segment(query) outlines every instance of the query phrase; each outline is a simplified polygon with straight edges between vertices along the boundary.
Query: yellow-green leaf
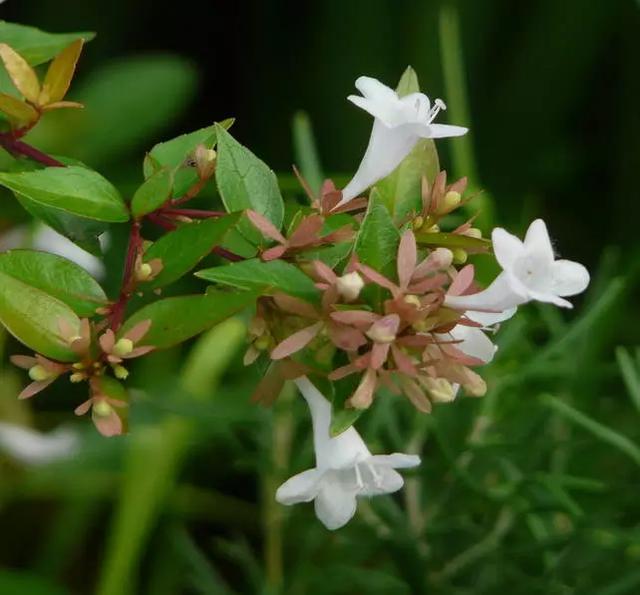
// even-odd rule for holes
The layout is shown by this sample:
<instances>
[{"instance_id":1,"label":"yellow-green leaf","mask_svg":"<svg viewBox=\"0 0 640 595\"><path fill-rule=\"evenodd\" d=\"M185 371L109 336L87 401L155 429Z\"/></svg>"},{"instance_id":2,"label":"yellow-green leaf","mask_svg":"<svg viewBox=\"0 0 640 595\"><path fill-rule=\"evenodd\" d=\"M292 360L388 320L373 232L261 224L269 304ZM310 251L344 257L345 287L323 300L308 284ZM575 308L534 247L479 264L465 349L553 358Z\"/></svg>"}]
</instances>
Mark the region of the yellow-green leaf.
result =
<instances>
[{"instance_id":1,"label":"yellow-green leaf","mask_svg":"<svg viewBox=\"0 0 640 595\"><path fill-rule=\"evenodd\" d=\"M38 112L30 105L10 95L4 93L0 93L0 111L7 115L11 121L15 122L20 125L26 125L38 119Z\"/></svg>"},{"instance_id":2,"label":"yellow-green leaf","mask_svg":"<svg viewBox=\"0 0 640 595\"><path fill-rule=\"evenodd\" d=\"M5 43L0 43L0 57L12 81L16 88L25 98L34 103L37 103L40 92L40 85L36 73L26 60Z\"/></svg>"},{"instance_id":3,"label":"yellow-green leaf","mask_svg":"<svg viewBox=\"0 0 640 595\"><path fill-rule=\"evenodd\" d=\"M83 39L78 39L65 48L51 63L48 69L39 97L39 105L45 105L61 101L67 93L75 71L76 65L81 53L84 41Z\"/></svg>"}]
</instances>

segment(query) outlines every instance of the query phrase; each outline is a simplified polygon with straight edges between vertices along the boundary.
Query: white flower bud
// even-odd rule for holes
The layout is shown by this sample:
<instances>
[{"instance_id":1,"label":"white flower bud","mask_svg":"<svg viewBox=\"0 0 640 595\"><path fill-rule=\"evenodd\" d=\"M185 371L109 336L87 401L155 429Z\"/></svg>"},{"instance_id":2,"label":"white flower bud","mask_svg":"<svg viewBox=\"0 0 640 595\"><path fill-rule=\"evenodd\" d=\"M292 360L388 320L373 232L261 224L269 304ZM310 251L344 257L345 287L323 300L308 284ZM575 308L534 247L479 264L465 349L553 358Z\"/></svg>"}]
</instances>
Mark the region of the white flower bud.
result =
<instances>
[{"instance_id":1,"label":"white flower bud","mask_svg":"<svg viewBox=\"0 0 640 595\"><path fill-rule=\"evenodd\" d=\"M353 302L358 298L361 291L364 286L364 282L361 276L356 272L351 272L339 277L336 282L337 289L341 297L347 302Z\"/></svg>"}]
</instances>

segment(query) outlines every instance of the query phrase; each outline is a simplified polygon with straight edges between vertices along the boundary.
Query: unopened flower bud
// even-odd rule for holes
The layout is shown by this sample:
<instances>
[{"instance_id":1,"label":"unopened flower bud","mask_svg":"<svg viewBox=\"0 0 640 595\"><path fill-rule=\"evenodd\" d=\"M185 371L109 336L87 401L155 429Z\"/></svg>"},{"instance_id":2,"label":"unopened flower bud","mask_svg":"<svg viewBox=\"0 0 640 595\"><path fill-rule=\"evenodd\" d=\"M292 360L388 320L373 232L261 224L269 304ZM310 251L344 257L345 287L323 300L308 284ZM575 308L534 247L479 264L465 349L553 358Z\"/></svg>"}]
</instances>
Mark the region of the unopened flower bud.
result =
<instances>
[{"instance_id":1,"label":"unopened flower bud","mask_svg":"<svg viewBox=\"0 0 640 595\"><path fill-rule=\"evenodd\" d=\"M364 281L358 272L351 272L339 277L336 282L337 289L339 294L346 302L350 302L354 301L358 298L361 291L364 286Z\"/></svg>"},{"instance_id":2,"label":"unopened flower bud","mask_svg":"<svg viewBox=\"0 0 640 595\"><path fill-rule=\"evenodd\" d=\"M98 416L103 417L107 417L112 414L113 408L106 400L102 399L98 401L93 405L93 412Z\"/></svg>"},{"instance_id":3,"label":"unopened flower bud","mask_svg":"<svg viewBox=\"0 0 640 595\"><path fill-rule=\"evenodd\" d=\"M130 354L133 350L134 344L130 339L126 338L120 338L115 344L113 348L113 353L119 357L123 357Z\"/></svg>"},{"instance_id":4,"label":"unopened flower bud","mask_svg":"<svg viewBox=\"0 0 640 595\"><path fill-rule=\"evenodd\" d=\"M399 322L399 317L396 315L389 315L379 320L372 325L366 334L370 339L377 343L392 343L396 338Z\"/></svg>"},{"instance_id":5,"label":"unopened flower bud","mask_svg":"<svg viewBox=\"0 0 640 595\"><path fill-rule=\"evenodd\" d=\"M451 265L453 261L454 255L452 251L447 248L440 247L435 250L429 255L429 259L433 261L434 268L438 270L443 270L448 269Z\"/></svg>"},{"instance_id":6,"label":"unopened flower bud","mask_svg":"<svg viewBox=\"0 0 640 595\"><path fill-rule=\"evenodd\" d=\"M147 263L141 263L137 268L135 273L137 281L143 282L149 280L153 272L152 267Z\"/></svg>"},{"instance_id":7,"label":"unopened flower bud","mask_svg":"<svg viewBox=\"0 0 640 595\"><path fill-rule=\"evenodd\" d=\"M76 363L72 364L73 369L77 370L81 370L85 369L86 365L82 362L74 362Z\"/></svg>"},{"instance_id":8,"label":"unopened flower bud","mask_svg":"<svg viewBox=\"0 0 640 595\"><path fill-rule=\"evenodd\" d=\"M38 364L29 369L28 374L31 379L36 382L41 382L46 380L50 378L52 374L43 366Z\"/></svg>"},{"instance_id":9,"label":"unopened flower bud","mask_svg":"<svg viewBox=\"0 0 640 595\"><path fill-rule=\"evenodd\" d=\"M78 383L81 382L86 379L86 375L82 372L74 372L69 378L70 382L74 383Z\"/></svg>"},{"instance_id":10,"label":"unopened flower bud","mask_svg":"<svg viewBox=\"0 0 640 595\"><path fill-rule=\"evenodd\" d=\"M215 150L211 149L207 149L204 145L199 145L194 152L194 159L196 168L201 179L207 179L214 173L217 154Z\"/></svg>"},{"instance_id":11,"label":"unopened flower bud","mask_svg":"<svg viewBox=\"0 0 640 595\"><path fill-rule=\"evenodd\" d=\"M113 368L114 374L118 379L122 380L126 379L129 375L129 372L124 366L120 365L114 365Z\"/></svg>"},{"instance_id":12,"label":"unopened flower bud","mask_svg":"<svg viewBox=\"0 0 640 595\"><path fill-rule=\"evenodd\" d=\"M412 225L413 229L418 230L423 226L425 221L423 216L418 216L416 217L415 217L412 223Z\"/></svg>"},{"instance_id":13,"label":"unopened flower bud","mask_svg":"<svg viewBox=\"0 0 640 595\"><path fill-rule=\"evenodd\" d=\"M440 228L439 225L435 224L423 231L426 231L426 233L438 233L440 232Z\"/></svg>"},{"instance_id":14,"label":"unopened flower bud","mask_svg":"<svg viewBox=\"0 0 640 595\"><path fill-rule=\"evenodd\" d=\"M445 195L438 209L438 214L445 214L453 210L460 204L461 200L461 196L459 192L453 191L448 191Z\"/></svg>"},{"instance_id":15,"label":"unopened flower bud","mask_svg":"<svg viewBox=\"0 0 640 595\"><path fill-rule=\"evenodd\" d=\"M456 264L464 264L467 260L468 256L467 252L463 249L459 248L457 248L453 250L453 263Z\"/></svg>"},{"instance_id":16,"label":"unopened flower bud","mask_svg":"<svg viewBox=\"0 0 640 595\"><path fill-rule=\"evenodd\" d=\"M480 229L476 228L471 228L464 232L464 236L480 239L482 238L482 232Z\"/></svg>"},{"instance_id":17,"label":"unopened flower bud","mask_svg":"<svg viewBox=\"0 0 640 595\"><path fill-rule=\"evenodd\" d=\"M487 385L483 378L477 374L473 372L469 371L468 377L468 381L463 385L464 390L471 396L475 396L479 397L485 395L487 390Z\"/></svg>"},{"instance_id":18,"label":"unopened flower bud","mask_svg":"<svg viewBox=\"0 0 640 595\"><path fill-rule=\"evenodd\" d=\"M454 400L456 396L456 392L450 382L444 378L426 378L424 384L428 391L432 401L442 403L450 402Z\"/></svg>"},{"instance_id":19,"label":"unopened flower bud","mask_svg":"<svg viewBox=\"0 0 640 595\"><path fill-rule=\"evenodd\" d=\"M261 336L254 342L254 344L255 348L260 351L262 351L266 350L270 347L271 341L269 336L265 334Z\"/></svg>"}]
</instances>

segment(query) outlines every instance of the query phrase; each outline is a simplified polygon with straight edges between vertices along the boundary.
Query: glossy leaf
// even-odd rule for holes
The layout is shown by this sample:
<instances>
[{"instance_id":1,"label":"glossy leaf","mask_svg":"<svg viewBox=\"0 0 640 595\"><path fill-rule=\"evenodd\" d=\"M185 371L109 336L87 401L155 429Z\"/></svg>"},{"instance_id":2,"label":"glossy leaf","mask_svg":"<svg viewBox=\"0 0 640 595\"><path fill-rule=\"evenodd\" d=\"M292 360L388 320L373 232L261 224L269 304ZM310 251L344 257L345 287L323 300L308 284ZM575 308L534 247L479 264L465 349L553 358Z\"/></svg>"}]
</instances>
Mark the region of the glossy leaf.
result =
<instances>
[{"instance_id":1,"label":"glossy leaf","mask_svg":"<svg viewBox=\"0 0 640 595\"><path fill-rule=\"evenodd\" d=\"M413 213L421 211L421 199L422 177L424 176L432 183L439 170L439 160L435 144L432 139L421 139L410 153L390 175L376 183L375 187L379 193L380 200L386 206L396 223L402 222ZM396 90L400 97L420 91L417 75L412 67L408 67L402 76Z\"/></svg>"},{"instance_id":2,"label":"glossy leaf","mask_svg":"<svg viewBox=\"0 0 640 595\"><path fill-rule=\"evenodd\" d=\"M61 101L65 96L68 90L75 71L76 65L81 53L84 41L82 39L78 39L68 46L61 52L57 55L50 65L43 83L41 92L39 98L39 105L45 105Z\"/></svg>"},{"instance_id":3,"label":"glossy leaf","mask_svg":"<svg viewBox=\"0 0 640 595\"><path fill-rule=\"evenodd\" d=\"M59 321L64 319L73 329L80 329L80 321L78 317L68 305L43 291L5 273L0 271L0 321L14 337L33 350L55 360L68 362L74 361L77 357L60 334Z\"/></svg>"},{"instance_id":4,"label":"glossy leaf","mask_svg":"<svg viewBox=\"0 0 640 595\"><path fill-rule=\"evenodd\" d=\"M22 95L31 102L36 103L40 92L40 84L35 72L24 58L11 47L5 43L0 43L0 58L13 84Z\"/></svg>"},{"instance_id":5,"label":"glossy leaf","mask_svg":"<svg viewBox=\"0 0 640 595\"><path fill-rule=\"evenodd\" d=\"M265 293L282 292L310 302L316 302L319 298L319 292L311 278L306 275L299 269L293 265L281 260L276 260L265 262L259 259L252 259L221 266L202 270L196 273L196 276L205 280L244 289L250 289Z\"/></svg>"},{"instance_id":6,"label":"glossy leaf","mask_svg":"<svg viewBox=\"0 0 640 595\"><path fill-rule=\"evenodd\" d=\"M97 308L106 304L108 300L102 288L92 276L77 264L60 256L51 253L29 250L12 250L0 255L0 271L26 284L41 290L67 304L79 317L89 317L94 315Z\"/></svg>"},{"instance_id":7,"label":"glossy leaf","mask_svg":"<svg viewBox=\"0 0 640 595\"><path fill-rule=\"evenodd\" d=\"M97 256L101 256L101 250L98 238L108 229L108 223L80 217L55 208L34 202L20 195L16 195L17 200L27 212L73 242L86 251Z\"/></svg>"},{"instance_id":8,"label":"glossy leaf","mask_svg":"<svg viewBox=\"0 0 640 595\"><path fill-rule=\"evenodd\" d=\"M227 231L235 225L239 218L239 214L233 214L220 218L213 218L186 224L173 231L166 234L157 241L145 252L144 261L148 262L155 259L161 259L163 267L158 276L149 283L145 283L144 287L153 288L165 286L180 278L194 267L205 256L210 253L213 247L220 244Z\"/></svg>"},{"instance_id":9,"label":"glossy leaf","mask_svg":"<svg viewBox=\"0 0 640 595\"><path fill-rule=\"evenodd\" d=\"M131 202L131 210L133 215L138 218L154 211L164 204L167 200L171 198L173 185L173 173L171 169L167 168L162 168L149 177L136 191Z\"/></svg>"},{"instance_id":10,"label":"glossy leaf","mask_svg":"<svg viewBox=\"0 0 640 595\"><path fill-rule=\"evenodd\" d=\"M140 322L147 320L152 322L150 329L141 341L141 345L151 345L160 349L167 348L180 343L196 335L249 306L254 304L257 296L254 292L235 292L213 291L203 295L182 296L163 299L142 308L126 321L119 334L120 337Z\"/></svg>"},{"instance_id":11,"label":"glossy leaf","mask_svg":"<svg viewBox=\"0 0 640 595\"><path fill-rule=\"evenodd\" d=\"M65 168L51 167L40 170L11 173L4 172L0 173L0 183L25 199L33 202L86 218L115 223L127 221L129 217L127 209L118 191L111 183L96 172L79 166L70 166Z\"/></svg>"},{"instance_id":12,"label":"glossy leaf","mask_svg":"<svg viewBox=\"0 0 640 595\"><path fill-rule=\"evenodd\" d=\"M95 33L91 32L61 33L48 33L36 28L0 20L0 40L10 46L17 52L32 66L38 65L51 59L76 40L81 39L88 42L95 37Z\"/></svg>"},{"instance_id":13,"label":"glossy leaf","mask_svg":"<svg viewBox=\"0 0 640 595\"><path fill-rule=\"evenodd\" d=\"M222 127L217 124L218 156L216 174L216 181L223 203L229 212L251 209L265 216L280 230L284 216L284 205L275 174L268 166L245 147L239 143ZM258 243L262 241L261 234L247 222L242 222L241 231L246 237Z\"/></svg>"}]
</instances>

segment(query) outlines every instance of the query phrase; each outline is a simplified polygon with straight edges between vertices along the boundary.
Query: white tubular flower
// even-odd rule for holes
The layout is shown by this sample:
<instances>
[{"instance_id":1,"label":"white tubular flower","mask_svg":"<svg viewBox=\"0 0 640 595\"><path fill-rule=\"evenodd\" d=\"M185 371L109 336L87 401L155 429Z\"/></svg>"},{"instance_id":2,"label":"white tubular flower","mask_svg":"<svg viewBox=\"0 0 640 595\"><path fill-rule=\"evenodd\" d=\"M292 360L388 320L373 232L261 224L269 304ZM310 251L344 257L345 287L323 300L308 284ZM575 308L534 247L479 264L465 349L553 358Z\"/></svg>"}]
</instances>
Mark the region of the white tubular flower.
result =
<instances>
[{"instance_id":1,"label":"white tubular flower","mask_svg":"<svg viewBox=\"0 0 640 595\"><path fill-rule=\"evenodd\" d=\"M582 264L566 260L555 260L552 246L545 223L540 219L536 219L529 227L524 242L515 236L500 228L494 229L492 235L493 248L497 260L503 270L486 289L475 294L458 296L446 296L444 305L459 310L473 310L495 322L510 317L513 308L533 300L551 303L563 307L571 308L572 304L562 297L575 295L584 291L589 282L589 273ZM498 313L497 317L491 317L491 313ZM470 313L473 320L476 313Z\"/></svg>"},{"instance_id":2,"label":"white tubular flower","mask_svg":"<svg viewBox=\"0 0 640 595\"><path fill-rule=\"evenodd\" d=\"M395 91L373 78L362 76L357 79L355 85L363 96L352 95L347 98L356 105L375 117L369 143L362 161L355 175L342 191L342 199L338 206L347 203L376 182L391 173L409 153L421 138L437 138L459 136L467 132L468 128L432 123L440 110L447 108L442 100L436 99L432 108L428 97L422 93L415 93L399 98Z\"/></svg>"},{"instance_id":3,"label":"white tubular flower","mask_svg":"<svg viewBox=\"0 0 640 595\"><path fill-rule=\"evenodd\" d=\"M276 500L282 504L289 505L315 500L315 512L320 521L330 530L335 530L345 525L355 514L358 496L372 496L395 492L403 486L403 477L394 469L413 467L420 464L420 458L416 455L396 453L389 455L372 455L355 428L351 427L336 437L330 437L331 405L327 400L305 376L295 381L309 407L312 418L316 467L302 472L292 477L281 485L276 492Z\"/></svg>"},{"instance_id":4,"label":"white tubular flower","mask_svg":"<svg viewBox=\"0 0 640 595\"><path fill-rule=\"evenodd\" d=\"M71 457L79 451L79 439L77 433L68 428L59 428L48 433L41 433L30 428L4 422L0 422L0 449L8 454L14 459L24 464L31 465L40 465Z\"/></svg>"}]
</instances>

